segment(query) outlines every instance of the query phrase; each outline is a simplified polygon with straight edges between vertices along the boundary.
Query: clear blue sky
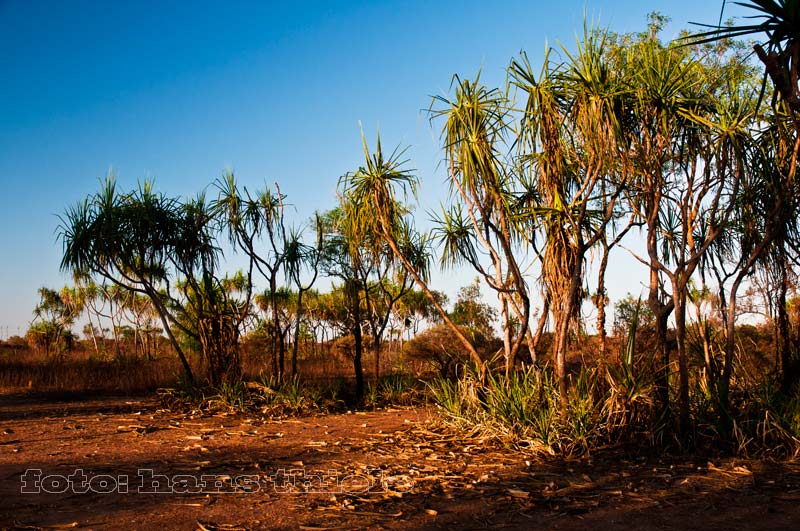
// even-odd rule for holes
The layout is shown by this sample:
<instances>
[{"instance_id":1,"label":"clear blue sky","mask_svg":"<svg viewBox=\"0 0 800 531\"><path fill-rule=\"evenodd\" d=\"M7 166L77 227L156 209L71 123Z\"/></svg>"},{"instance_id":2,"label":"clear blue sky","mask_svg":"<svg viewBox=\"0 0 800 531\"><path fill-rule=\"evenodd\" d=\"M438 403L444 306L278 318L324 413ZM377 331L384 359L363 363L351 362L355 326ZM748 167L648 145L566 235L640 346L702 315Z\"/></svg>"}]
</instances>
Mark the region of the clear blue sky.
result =
<instances>
[{"instance_id":1,"label":"clear blue sky","mask_svg":"<svg viewBox=\"0 0 800 531\"><path fill-rule=\"evenodd\" d=\"M436 2L409 1L319 2L80 1L0 0L0 221L0 338L27 330L40 286L60 287L70 280L58 270L61 248L56 240L57 214L96 189L111 167L125 189L143 178L154 178L158 189L174 195L194 195L230 167L250 189L277 180L302 219L334 204L337 177L359 165L361 157L358 122L363 121L370 139L379 123L385 145L408 144L411 163L422 179L422 206L431 209L444 197L437 136L423 112L433 94L445 93L453 73L471 76L482 68L486 83L501 84L508 61L523 49L537 62L547 42L571 44L583 25L584 13L617 32L643 30L647 11L658 10L674 19L665 36L672 37L690 21L715 23L722 0L624 1L484 1ZM616 275L627 283L610 278L612 299L641 288L629 279L643 278L638 265L621 256ZM440 280L439 288L453 293L467 273Z\"/></svg>"}]
</instances>

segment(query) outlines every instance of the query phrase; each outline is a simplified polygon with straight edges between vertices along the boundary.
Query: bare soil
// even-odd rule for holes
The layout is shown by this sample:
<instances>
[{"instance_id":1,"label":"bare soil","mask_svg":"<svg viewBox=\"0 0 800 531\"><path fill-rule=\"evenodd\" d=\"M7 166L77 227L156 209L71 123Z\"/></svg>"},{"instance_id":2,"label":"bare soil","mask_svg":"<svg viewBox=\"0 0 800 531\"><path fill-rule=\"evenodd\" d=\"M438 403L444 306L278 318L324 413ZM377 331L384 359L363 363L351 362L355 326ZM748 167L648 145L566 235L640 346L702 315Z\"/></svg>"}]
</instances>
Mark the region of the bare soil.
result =
<instances>
[{"instance_id":1,"label":"bare soil","mask_svg":"<svg viewBox=\"0 0 800 531\"><path fill-rule=\"evenodd\" d=\"M399 408L281 420L229 414L207 415L178 414L160 409L155 398L92 398L65 400L17 395L0 395L0 529L192 530L329 529L575 529L800 529L800 465L795 461L769 461L725 458L712 460L689 457L631 457L612 449L579 459L536 459L493 443L437 427L424 408ZM170 493L146 493L142 487L167 490L168 480Z\"/></svg>"}]
</instances>

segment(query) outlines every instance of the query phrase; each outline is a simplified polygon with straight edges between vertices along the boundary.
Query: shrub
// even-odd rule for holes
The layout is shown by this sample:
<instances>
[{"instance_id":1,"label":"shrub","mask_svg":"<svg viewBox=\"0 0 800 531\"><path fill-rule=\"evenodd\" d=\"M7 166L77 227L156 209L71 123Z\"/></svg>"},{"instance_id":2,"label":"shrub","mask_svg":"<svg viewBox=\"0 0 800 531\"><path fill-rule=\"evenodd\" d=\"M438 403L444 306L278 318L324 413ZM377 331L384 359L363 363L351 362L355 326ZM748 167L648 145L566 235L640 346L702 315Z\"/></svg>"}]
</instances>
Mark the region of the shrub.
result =
<instances>
[{"instance_id":1,"label":"shrub","mask_svg":"<svg viewBox=\"0 0 800 531\"><path fill-rule=\"evenodd\" d=\"M429 369L434 371L442 378L452 378L456 376L458 368L469 361L469 355L465 353L453 331L444 324L440 324L422 332L412 339L404 344L403 349L404 355L410 360L423 362L427 364ZM484 359L489 357L492 353L493 342L481 333L465 327L460 327L463 333L471 339L477 351Z\"/></svg>"}]
</instances>

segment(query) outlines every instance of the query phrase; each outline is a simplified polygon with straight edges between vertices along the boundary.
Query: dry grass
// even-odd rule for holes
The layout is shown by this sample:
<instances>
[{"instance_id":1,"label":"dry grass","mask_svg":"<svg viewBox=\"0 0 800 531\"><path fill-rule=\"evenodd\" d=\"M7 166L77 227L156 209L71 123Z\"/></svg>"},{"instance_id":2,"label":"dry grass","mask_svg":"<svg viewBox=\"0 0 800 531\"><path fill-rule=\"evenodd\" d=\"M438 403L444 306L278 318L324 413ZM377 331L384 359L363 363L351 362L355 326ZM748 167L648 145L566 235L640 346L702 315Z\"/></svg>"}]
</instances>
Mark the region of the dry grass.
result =
<instances>
[{"instance_id":1,"label":"dry grass","mask_svg":"<svg viewBox=\"0 0 800 531\"><path fill-rule=\"evenodd\" d=\"M150 360L130 355L125 348L120 357L113 356L111 346L106 347L107 353L98 356L90 345L80 343L75 348L56 357L50 357L20 341L0 342L0 392L112 393L133 394L153 391L165 387L174 387L183 374L182 365L169 348L163 348L156 360ZM298 360L297 373L303 380L330 385L337 383L347 384L353 377L353 362L346 351L331 344L318 347L314 352L301 352ZM262 347L246 343L242 346L241 359L244 380L256 381L273 376L270 356ZM388 346L382 354L381 374L388 374L404 367L398 349ZM366 350L362 361L366 379L373 379L374 357ZM190 359L195 375L201 378L205 373L202 361L195 357ZM287 375L291 372L290 352L287 351L285 366Z\"/></svg>"},{"instance_id":2,"label":"dry grass","mask_svg":"<svg viewBox=\"0 0 800 531\"><path fill-rule=\"evenodd\" d=\"M151 391L161 387L174 385L182 371L180 364L177 359L167 355L155 360L146 360L123 355L117 359L105 359L97 357L93 352L78 348L59 357L50 357L24 346L2 344L0 348L0 391L13 392L121 393L128 394Z\"/></svg>"}]
</instances>

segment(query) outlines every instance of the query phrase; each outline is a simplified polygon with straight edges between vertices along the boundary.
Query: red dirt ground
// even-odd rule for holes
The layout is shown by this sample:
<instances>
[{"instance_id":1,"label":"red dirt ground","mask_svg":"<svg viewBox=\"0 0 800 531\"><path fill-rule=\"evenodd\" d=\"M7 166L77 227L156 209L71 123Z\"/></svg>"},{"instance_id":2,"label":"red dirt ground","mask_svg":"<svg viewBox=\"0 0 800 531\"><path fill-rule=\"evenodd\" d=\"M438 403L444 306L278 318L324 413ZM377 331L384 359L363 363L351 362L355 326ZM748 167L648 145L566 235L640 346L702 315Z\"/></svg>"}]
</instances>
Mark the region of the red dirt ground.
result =
<instances>
[{"instance_id":1,"label":"red dirt ground","mask_svg":"<svg viewBox=\"0 0 800 531\"><path fill-rule=\"evenodd\" d=\"M407 408L309 417L276 421L238 415L190 416L161 410L153 398L101 398L61 401L16 395L0 395L0 529L162 529L167 530L356 529L419 530L436 529L730 529L796 529L800 527L800 463L738 459L654 458L627 459L617 453L576 460L532 460L521 453L434 427L425 408ZM22 478L28 469L40 469L39 484L29 472L28 490L58 490L61 479L81 469L93 487L102 488L100 475L127 476L128 492L98 493L22 493ZM142 482L141 469L193 484L204 475L219 481L219 490L232 491L232 483L247 475L238 492L215 492L210 480L203 492L150 494L136 491Z\"/></svg>"}]
</instances>

